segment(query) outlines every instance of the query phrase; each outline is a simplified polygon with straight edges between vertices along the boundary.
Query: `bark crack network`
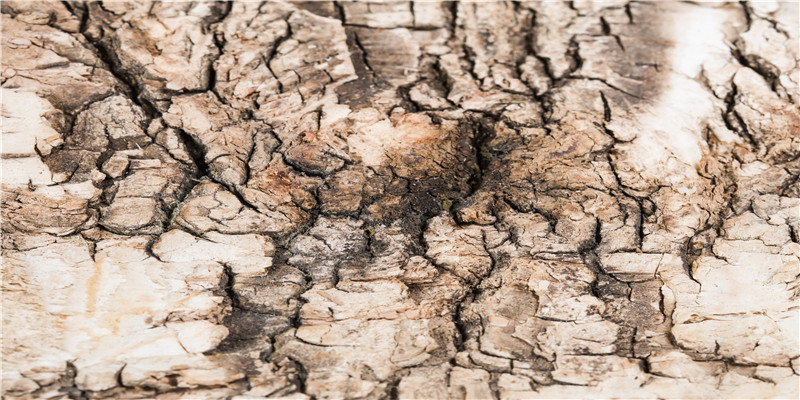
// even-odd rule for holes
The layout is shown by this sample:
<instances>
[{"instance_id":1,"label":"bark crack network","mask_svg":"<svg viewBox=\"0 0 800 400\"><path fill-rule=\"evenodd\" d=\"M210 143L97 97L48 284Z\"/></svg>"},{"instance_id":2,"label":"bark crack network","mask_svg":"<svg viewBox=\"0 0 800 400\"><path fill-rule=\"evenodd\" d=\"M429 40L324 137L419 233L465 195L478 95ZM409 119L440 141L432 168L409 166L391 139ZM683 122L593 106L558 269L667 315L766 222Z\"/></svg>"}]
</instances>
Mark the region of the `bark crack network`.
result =
<instances>
[{"instance_id":1,"label":"bark crack network","mask_svg":"<svg viewBox=\"0 0 800 400\"><path fill-rule=\"evenodd\" d=\"M797 2L775 2L493 1L487 2L373 1L147 2L3 1L2 10L3 221L3 399L197 398L396 399L478 398L693 397L797 398L800 357L797 331L800 289L800 130Z\"/></svg>"}]
</instances>

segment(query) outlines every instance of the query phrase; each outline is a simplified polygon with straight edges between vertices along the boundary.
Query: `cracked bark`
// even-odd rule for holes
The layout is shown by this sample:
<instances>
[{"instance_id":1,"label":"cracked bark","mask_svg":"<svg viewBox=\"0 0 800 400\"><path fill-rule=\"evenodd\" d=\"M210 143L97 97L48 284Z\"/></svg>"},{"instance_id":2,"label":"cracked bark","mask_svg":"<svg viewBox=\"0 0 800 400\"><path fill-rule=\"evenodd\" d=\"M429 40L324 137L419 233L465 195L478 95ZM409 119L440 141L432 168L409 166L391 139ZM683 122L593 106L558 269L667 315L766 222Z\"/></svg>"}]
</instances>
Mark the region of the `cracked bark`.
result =
<instances>
[{"instance_id":1,"label":"cracked bark","mask_svg":"<svg viewBox=\"0 0 800 400\"><path fill-rule=\"evenodd\" d=\"M800 262L800 133L797 3L758 2L708 4L619 2L178 2L2 2L3 187L3 394L5 398L419 398L712 397L791 398L798 397Z\"/></svg>"}]
</instances>

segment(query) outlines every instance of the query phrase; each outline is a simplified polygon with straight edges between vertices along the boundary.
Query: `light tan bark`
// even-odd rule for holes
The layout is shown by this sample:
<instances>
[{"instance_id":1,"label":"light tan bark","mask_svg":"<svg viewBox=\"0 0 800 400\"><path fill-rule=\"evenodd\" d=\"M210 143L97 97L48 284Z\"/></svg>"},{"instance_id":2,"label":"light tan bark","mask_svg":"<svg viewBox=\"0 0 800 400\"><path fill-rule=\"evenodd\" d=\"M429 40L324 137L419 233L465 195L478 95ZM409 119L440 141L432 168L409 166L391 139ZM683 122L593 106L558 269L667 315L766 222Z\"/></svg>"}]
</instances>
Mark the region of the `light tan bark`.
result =
<instances>
[{"instance_id":1,"label":"light tan bark","mask_svg":"<svg viewBox=\"0 0 800 400\"><path fill-rule=\"evenodd\" d=\"M7 398L462 398L705 397L794 398L798 397L800 303L800 131L797 2L734 3L632 2L551 2L39 2L2 2L3 190L3 395Z\"/></svg>"}]
</instances>

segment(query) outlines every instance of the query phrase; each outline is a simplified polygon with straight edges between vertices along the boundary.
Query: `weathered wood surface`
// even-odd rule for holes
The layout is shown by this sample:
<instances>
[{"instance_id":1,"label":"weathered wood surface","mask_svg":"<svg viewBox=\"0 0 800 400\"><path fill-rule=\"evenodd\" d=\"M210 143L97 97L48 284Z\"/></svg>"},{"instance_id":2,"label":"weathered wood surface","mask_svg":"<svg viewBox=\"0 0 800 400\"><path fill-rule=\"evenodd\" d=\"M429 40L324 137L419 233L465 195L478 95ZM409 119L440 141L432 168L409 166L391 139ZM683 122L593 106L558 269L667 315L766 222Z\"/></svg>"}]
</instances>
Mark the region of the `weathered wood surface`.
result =
<instances>
[{"instance_id":1,"label":"weathered wood surface","mask_svg":"<svg viewBox=\"0 0 800 400\"><path fill-rule=\"evenodd\" d=\"M800 135L797 2L575 2L337 2L2 2L3 287L2 378L4 398L418 398L710 397L797 398L799 375Z\"/></svg>"}]
</instances>

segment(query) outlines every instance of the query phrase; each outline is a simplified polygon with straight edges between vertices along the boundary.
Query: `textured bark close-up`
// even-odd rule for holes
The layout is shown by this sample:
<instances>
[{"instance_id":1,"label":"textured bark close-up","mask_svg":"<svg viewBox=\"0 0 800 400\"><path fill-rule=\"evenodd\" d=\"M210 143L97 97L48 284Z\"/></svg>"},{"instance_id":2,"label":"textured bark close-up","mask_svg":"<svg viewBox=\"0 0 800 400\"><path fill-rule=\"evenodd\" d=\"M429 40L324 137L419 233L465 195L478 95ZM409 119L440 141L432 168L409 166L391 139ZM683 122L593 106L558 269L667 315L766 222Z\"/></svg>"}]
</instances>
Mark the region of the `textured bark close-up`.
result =
<instances>
[{"instance_id":1,"label":"textured bark close-up","mask_svg":"<svg viewBox=\"0 0 800 400\"><path fill-rule=\"evenodd\" d=\"M2 1L2 395L4 399L259 399L798 398L800 381L800 27L798 2L559 1L405 2L277 2L29 1Z\"/></svg>"}]
</instances>

